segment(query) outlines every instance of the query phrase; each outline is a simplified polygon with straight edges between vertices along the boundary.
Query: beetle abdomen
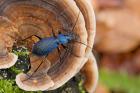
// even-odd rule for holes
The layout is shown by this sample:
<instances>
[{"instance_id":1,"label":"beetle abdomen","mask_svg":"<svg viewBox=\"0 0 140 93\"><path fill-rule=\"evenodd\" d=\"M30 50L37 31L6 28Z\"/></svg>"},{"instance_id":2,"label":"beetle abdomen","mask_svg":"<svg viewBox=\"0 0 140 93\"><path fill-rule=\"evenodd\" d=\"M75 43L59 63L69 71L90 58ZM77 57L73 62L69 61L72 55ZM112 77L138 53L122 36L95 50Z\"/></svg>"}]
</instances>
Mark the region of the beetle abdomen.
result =
<instances>
[{"instance_id":1,"label":"beetle abdomen","mask_svg":"<svg viewBox=\"0 0 140 93\"><path fill-rule=\"evenodd\" d=\"M33 47L32 53L38 56L42 56L47 55L51 52L58 47L58 42L57 44L58 40L56 38L52 37L48 38L45 38L36 43Z\"/></svg>"}]
</instances>

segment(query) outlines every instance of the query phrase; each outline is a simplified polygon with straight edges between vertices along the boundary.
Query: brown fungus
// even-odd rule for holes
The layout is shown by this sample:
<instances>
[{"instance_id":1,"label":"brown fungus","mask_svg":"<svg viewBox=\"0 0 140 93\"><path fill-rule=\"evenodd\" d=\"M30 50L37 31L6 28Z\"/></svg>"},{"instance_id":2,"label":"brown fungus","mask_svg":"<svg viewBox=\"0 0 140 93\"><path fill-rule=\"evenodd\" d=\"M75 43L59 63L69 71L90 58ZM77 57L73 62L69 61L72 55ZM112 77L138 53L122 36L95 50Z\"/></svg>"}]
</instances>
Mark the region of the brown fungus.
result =
<instances>
[{"instance_id":1,"label":"brown fungus","mask_svg":"<svg viewBox=\"0 0 140 93\"><path fill-rule=\"evenodd\" d=\"M8 68L12 66L16 63L18 57L13 53L11 53L11 50L14 42L15 42L13 38L16 34L16 30L14 28L13 24L6 18L1 16L0 19L0 69L4 69Z\"/></svg>"},{"instance_id":2,"label":"brown fungus","mask_svg":"<svg viewBox=\"0 0 140 93\"><path fill-rule=\"evenodd\" d=\"M88 60L84 66L81 70L81 73L83 73L85 77L84 88L85 86L85 88L88 92L89 93L94 93L95 89L97 85L98 79L98 70L95 58L93 54L91 53L90 52L90 56Z\"/></svg>"},{"instance_id":3,"label":"brown fungus","mask_svg":"<svg viewBox=\"0 0 140 93\"><path fill-rule=\"evenodd\" d=\"M95 30L95 19L94 14L91 3L87 1L81 0L33 0L35 1L30 0L26 1L18 0L3 0L3 2L0 2L1 7L0 8L1 10L1 14L5 16L13 22L14 22L18 30L20 39L18 37L17 41L23 40L34 35L41 37L41 38L46 37L52 36L52 28L56 36L60 30L63 34L67 34L72 33L76 34L78 42L71 42L73 43L68 44L67 49L62 48L61 46L59 47L61 51L61 55L56 52L55 50L46 57L38 57L30 53L31 57L30 55L31 68L29 72L25 74L21 74L17 75L16 80L17 85L22 89L26 90L27 91L48 90L53 90L58 88L64 84L76 74L77 74L87 61L89 57L92 50L93 42L94 42ZM29 44L33 46L33 44L29 43ZM62 60L60 60L60 57L62 57ZM81 43L77 43L79 42L83 42Z\"/></svg>"},{"instance_id":4,"label":"brown fungus","mask_svg":"<svg viewBox=\"0 0 140 93\"><path fill-rule=\"evenodd\" d=\"M44 59L45 62L42 63L42 58L43 57L34 56L36 55L31 55L30 59L31 61L31 68L29 72L27 74L21 73L20 74L16 76L16 82L20 88L28 91L37 91L39 90L44 91L49 88L53 86L54 86L54 82L52 81L50 76L48 76L46 72L47 72L50 67L51 64L50 63L47 59ZM37 67L38 69L38 65L42 64L41 63L43 64L41 65L38 71L36 72L34 72Z\"/></svg>"}]
</instances>

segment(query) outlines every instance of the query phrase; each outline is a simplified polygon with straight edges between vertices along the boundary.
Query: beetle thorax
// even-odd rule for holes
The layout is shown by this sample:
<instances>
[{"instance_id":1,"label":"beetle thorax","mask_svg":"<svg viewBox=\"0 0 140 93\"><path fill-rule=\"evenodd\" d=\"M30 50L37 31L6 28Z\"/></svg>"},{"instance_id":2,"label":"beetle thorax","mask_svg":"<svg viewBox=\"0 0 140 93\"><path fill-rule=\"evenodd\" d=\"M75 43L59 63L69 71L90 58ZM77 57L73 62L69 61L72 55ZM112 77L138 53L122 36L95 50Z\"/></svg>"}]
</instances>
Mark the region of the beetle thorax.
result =
<instances>
[{"instance_id":1,"label":"beetle thorax","mask_svg":"<svg viewBox=\"0 0 140 93\"><path fill-rule=\"evenodd\" d=\"M73 38L67 35L61 34L60 33L57 37L59 41L59 43L64 44L66 44Z\"/></svg>"}]
</instances>

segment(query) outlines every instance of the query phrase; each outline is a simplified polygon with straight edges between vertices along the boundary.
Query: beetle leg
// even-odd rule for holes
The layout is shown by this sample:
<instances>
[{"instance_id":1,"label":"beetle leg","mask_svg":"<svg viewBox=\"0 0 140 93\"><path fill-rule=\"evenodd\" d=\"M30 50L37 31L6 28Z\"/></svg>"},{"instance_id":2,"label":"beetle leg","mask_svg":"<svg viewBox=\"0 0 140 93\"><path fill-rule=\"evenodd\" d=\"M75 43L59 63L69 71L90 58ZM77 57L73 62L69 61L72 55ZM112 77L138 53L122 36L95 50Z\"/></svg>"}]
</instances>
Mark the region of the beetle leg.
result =
<instances>
[{"instance_id":1,"label":"beetle leg","mask_svg":"<svg viewBox=\"0 0 140 93\"><path fill-rule=\"evenodd\" d=\"M57 50L59 54L60 62L62 61L61 55L61 51L59 47L58 46Z\"/></svg>"},{"instance_id":2,"label":"beetle leg","mask_svg":"<svg viewBox=\"0 0 140 93\"><path fill-rule=\"evenodd\" d=\"M83 44L84 45L91 49L92 49L92 48L84 43L79 41L73 40L74 42Z\"/></svg>"},{"instance_id":3,"label":"beetle leg","mask_svg":"<svg viewBox=\"0 0 140 93\"><path fill-rule=\"evenodd\" d=\"M70 53L71 52L71 54L77 57L81 57L79 56L78 56L71 51L68 50L70 49L68 48L64 45L61 46L67 51L67 49Z\"/></svg>"},{"instance_id":4,"label":"beetle leg","mask_svg":"<svg viewBox=\"0 0 140 93\"><path fill-rule=\"evenodd\" d=\"M51 33L52 31L52 36L56 38L57 37L54 32L52 25L50 24L49 26L52 28Z\"/></svg>"},{"instance_id":5,"label":"beetle leg","mask_svg":"<svg viewBox=\"0 0 140 93\"><path fill-rule=\"evenodd\" d=\"M26 41L24 40L31 38L33 36L37 37L40 41L42 38L36 35L32 35L28 37L22 40L22 41Z\"/></svg>"},{"instance_id":6,"label":"beetle leg","mask_svg":"<svg viewBox=\"0 0 140 93\"><path fill-rule=\"evenodd\" d=\"M42 61L38 66L33 72L33 73L29 75L28 72L26 75L29 77L27 79L23 80L23 82L28 80L32 78L32 77L40 68L46 59L47 58L47 54L46 57L45 55Z\"/></svg>"}]
</instances>

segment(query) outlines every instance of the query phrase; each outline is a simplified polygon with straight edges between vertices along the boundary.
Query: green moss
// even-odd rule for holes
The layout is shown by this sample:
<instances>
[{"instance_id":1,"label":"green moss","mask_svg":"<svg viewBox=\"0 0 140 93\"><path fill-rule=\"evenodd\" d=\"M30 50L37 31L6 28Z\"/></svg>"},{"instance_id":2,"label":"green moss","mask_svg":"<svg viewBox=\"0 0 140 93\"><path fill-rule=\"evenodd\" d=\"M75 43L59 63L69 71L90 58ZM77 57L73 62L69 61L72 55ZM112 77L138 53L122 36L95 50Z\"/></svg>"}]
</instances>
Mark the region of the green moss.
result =
<instances>
[{"instance_id":1,"label":"green moss","mask_svg":"<svg viewBox=\"0 0 140 93\"><path fill-rule=\"evenodd\" d=\"M25 93L23 92L16 86L14 86L14 81L12 80L0 80L0 93Z\"/></svg>"},{"instance_id":2,"label":"green moss","mask_svg":"<svg viewBox=\"0 0 140 93\"><path fill-rule=\"evenodd\" d=\"M79 87L79 89L80 93L86 93L85 89L83 87L83 80L81 80L78 85Z\"/></svg>"},{"instance_id":3,"label":"green moss","mask_svg":"<svg viewBox=\"0 0 140 93\"><path fill-rule=\"evenodd\" d=\"M100 73L100 79L101 83L102 83L108 87L112 90L122 90L126 93L140 93L140 76L136 77L137 76L131 76L127 74L124 74L123 72L123 74L115 72L111 72L106 70L101 70Z\"/></svg>"},{"instance_id":4,"label":"green moss","mask_svg":"<svg viewBox=\"0 0 140 93\"><path fill-rule=\"evenodd\" d=\"M16 85L14 80L0 80L0 93L43 93L41 92L30 92L24 91L18 88L18 86Z\"/></svg>"},{"instance_id":5,"label":"green moss","mask_svg":"<svg viewBox=\"0 0 140 93\"><path fill-rule=\"evenodd\" d=\"M12 52L18 56L28 56L30 52L26 49L28 48L22 47L13 47L13 48Z\"/></svg>"}]
</instances>

